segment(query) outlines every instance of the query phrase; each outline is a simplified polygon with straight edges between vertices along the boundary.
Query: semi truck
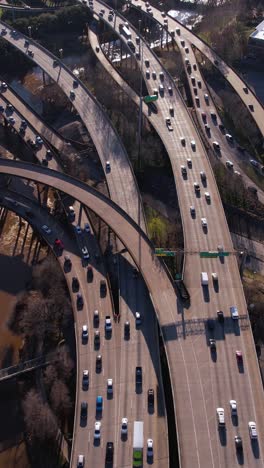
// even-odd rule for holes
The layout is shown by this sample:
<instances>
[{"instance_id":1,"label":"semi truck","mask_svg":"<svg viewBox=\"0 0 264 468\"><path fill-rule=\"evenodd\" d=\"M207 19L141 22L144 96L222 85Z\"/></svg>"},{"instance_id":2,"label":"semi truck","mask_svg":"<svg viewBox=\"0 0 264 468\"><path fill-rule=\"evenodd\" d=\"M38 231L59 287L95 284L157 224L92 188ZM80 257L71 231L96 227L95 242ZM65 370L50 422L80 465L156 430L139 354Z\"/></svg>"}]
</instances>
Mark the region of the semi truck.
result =
<instances>
[{"instance_id":1,"label":"semi truck","mask_svg":"<svg viewBox=\"0 0 264 468\"><path fill-rule=\"evenodd\" d=\"M143 435L143 424L145 424L141 421L135 421L134 423L133 444L133 467L142 467L143 465L143 446L144 442Z\"/></svg>"}]
</instances>

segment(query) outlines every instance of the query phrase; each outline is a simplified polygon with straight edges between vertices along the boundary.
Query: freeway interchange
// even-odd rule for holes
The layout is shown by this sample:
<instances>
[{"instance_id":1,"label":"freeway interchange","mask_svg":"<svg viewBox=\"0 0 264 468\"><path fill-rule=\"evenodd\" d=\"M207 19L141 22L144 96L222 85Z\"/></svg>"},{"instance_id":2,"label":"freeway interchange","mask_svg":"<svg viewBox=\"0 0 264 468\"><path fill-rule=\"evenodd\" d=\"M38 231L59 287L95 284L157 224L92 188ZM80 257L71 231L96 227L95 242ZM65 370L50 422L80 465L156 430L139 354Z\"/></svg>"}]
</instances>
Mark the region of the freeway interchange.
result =
<instances>
[{"instance_id":1,"label":"freeway interchange","mask_svg":"<svg viewBox=\"0 0 264 468\"><path fill-rule=\"evenodd\" d=\"M162 385L160 372L157 368L158 357L156 329L153 310L148 297L148 292L159 324L168 361L177 431L180 467L232 467L242 463L248 467L263 466L263 442L264 428L263 391L245 299L229 231L211 167L199 133L172 79L135 28L129 24L132 42L139 45L130 54L142 54L142 73L150 95L158 91L157 113L149 118L163 142L170 159L179 200L184 232L185 254L184 279L190 293L191 303L186 307L177 298L171 281L159 260L154 255L154 251L145 233L146 229L140 196L126 151L108 120L86 88L80 82L75 92L73 102L94 141L104 169L112 201L82 183L59 172L59 167L48 166L53 169L1 160L0 172L10 175L40 182L72 195L81 205L89 207L110 226L129 253L121 253L118 262L122 308L126 311L122 324L139 308L145 311L144 315L148 321L143 325L142 332L133 334L129 349L115 325L111 341L105 340L104 354L107 358L102 380L91 374L91 387L87 393L89 401L88 408L94 404L99 391L105 394L105 369L109 369L114 382L114 401L106 401L102 424L106 419L108 426L102 440L102 445L113 438L115 443L114 467L131 466L132 420L143 418L145 425L144 439L152 437L154 441L154 461L159 467L168 466L167 437L164 417L159 427L156 419L148 417L144 400L138 396L134 402L134 376L127 373L128 367L133 361L133 371L140 358L149 387ZM90 339L88 355L81 342L81 323L77 311L75 317L78 328L76 335L79 373L76 392L77 398L71 464L75 467L78 454L83 453L87 462L93 466L104 466L104 452L92 447L91 439L94 421L88 414L87 432L79 423L81 400L87 396L82 391L82 370L88 365L93 369L95 353ZM64 65L54 67L54 57L27 37L33 54L32 59L52 77L69 97L71 92L73 77ZM127 43L120 32L125 19L101 1L86 2L97 19L105 21ZM201 82L196 95L190 74L189 79L194 99L199 97L198 114L201 124L204 119L200 105L204 98L206 89L191 47L186 53L186 44L181 48L182 56L196 66L195 80ZM89 334L93 329L93 312L99 303L103 317L113 308L110 303L84 293ZM7 32L5 39L25 53L25 37L20 34L14 35L9 27L2 23ZM121 418L129 413L129 442L126 447L119 442ZM219 129L212 127L212 137L220 139L226 161L235 150L221 135ZM198 251L215 251L221 247L231 254L227 257L200 258ZM133 270L135 263L144 279L147 289L140 277L136 287L137 297L135 303L131 290L134 286ZM258 441L249 438L248 421L256 421ZM216 408L223 408L225 415L225 430L217 422ZM242 455L236 451L234 437L242 436L244 450ZM216 111L210 96L208 109L205 105L207 122ZM194 44L194 38L184 30L176 41L184 40ZM230 400L236 400L238 417L234 419L230 411ZM233 320L229 309L234 305L239 309L239 321ZM263 113L256 102L254 106L258 123ZM201 285L201 272L208 273L208 285ZM164 17L153 8L156 20L162 23ZM220 310L225 313L224 325L216 313ZM243 354L243 366L238 362L237 350ZM135 0L135 5L144 8L146 4ZM173 130L169 132L168 115ZM111 171L107 170L106 161L111 164ZM104 133L102 123L110 129ZM86 110L88 101L90 109L89 116ZM189 207L194 207L194 217ZM131 410L127 409L131 398ZM154 366L148 367L152 359Z\"/></svg>"}]
</instances>

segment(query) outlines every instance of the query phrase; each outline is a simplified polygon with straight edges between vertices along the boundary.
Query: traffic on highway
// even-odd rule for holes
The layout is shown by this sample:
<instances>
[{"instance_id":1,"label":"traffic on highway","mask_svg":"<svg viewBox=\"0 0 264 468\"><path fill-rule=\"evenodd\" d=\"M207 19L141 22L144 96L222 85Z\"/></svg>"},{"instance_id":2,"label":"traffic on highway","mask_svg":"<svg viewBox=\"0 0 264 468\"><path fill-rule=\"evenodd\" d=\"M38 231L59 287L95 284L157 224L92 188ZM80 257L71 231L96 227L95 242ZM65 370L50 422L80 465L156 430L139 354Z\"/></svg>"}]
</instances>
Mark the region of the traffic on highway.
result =
<instances>
[{"instance_id":1,"label":"traffic on highway","mask_svg":"<svg viewBox=\"0 0 264 468\"><path fill-rule=\"evenodd\" d=\"M163 143L169 157L180 208L184 240L184 262L182 276L191 300L185 303L176 292L174 283L163 263L158 258L147 234L147 225L141 196L125 146L103 108L88 89L70 71L64 64L43 47L1 21L1 36L42 68L64 92L84 123L97 150L104 172L109 198L89 185L62 172L60 161L45 136L62 150L64 143L49 127L42 131L38 119L3 80L0 84L0 117L24 142L33 153L37 165L0 158L0 173L14 180L18 178L43 184L71 197L71 203L63 201L63 209L72 235L67 237L66 230L49 216L42 215L45 207L40 209L33 198L27 201L22 194L1 194L7 204L25 215L30 212L31 222L55 252L65 276L71 298L75 324L76 354L76 395L73 437L70 461L71 467L84 468L88 466L140 467L147 465L168 468L172 462L170 458L172 440L168 436L168 421L174 418L180 467L261 467L264 463L264 412L263 389L249 317L235 251L208 154L208 147L225 168L257 191L260 202L264 202L264 194L238 166L242 156L251 166L254 159L241 148L223 124L203 77L193 46L200 50L221 70L223 65L220 58L194 35L166 13L141 0L127 1L121 12L100 0L81 0L93 16L93 21L102 22L114 33L128 50L154 104L150 107L120 76L115 78L119 85L146 115ZM179 49L186 74L197 118L195 122L172 77L138 30L129 21L130 6L136 7L140 14L150 16L169 32ZM118 311L114 300L108 275L93 226L89 217L89 208L116 234L116 253L112 255L113 268L118 279ZM254 103L254 119L263 133L263 109L253 93L241 91L241 81L231 68L226 76L245 103ZM165 399L164 376L161 369L161 349L166 357L172 397L171 408ZM94 31L88 33L96 53L110 74L112 66L97 43Z\"/></svg>"}]
</instances>

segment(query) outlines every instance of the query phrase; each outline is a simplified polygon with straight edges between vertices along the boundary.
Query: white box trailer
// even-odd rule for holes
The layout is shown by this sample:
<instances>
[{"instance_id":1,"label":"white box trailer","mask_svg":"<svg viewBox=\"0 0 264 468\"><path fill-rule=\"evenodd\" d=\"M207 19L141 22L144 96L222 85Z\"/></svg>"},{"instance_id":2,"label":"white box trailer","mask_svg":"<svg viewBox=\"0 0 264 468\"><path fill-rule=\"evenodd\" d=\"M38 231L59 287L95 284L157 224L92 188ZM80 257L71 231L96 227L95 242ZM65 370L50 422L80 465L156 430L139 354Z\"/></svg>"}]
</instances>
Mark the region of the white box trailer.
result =
<instances>
[{"instance_id":1,"label":"white box trailer","mask_svg":"<svg viewBox=\"0 0 264 468\"><path fill-rule=\"evenodd\" d=\"M141 421L135 421L134 423L133 444L133 467L142 467L143 465L143 450L144 442L143 431L143 427L144 423Z\"/></svg>"}]
</instances>

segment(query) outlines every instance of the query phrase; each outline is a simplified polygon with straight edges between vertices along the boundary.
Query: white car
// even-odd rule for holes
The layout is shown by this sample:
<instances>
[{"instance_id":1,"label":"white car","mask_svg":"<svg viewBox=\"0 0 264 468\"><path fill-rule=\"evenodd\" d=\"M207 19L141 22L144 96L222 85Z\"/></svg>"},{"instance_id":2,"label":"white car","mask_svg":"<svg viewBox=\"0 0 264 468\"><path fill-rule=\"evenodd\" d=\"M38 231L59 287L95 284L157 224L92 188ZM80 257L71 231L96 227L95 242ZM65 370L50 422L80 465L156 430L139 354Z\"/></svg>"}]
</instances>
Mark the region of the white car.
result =
<instances>
[{"instance_id":1,"label":"white car","mask_svg":"<svg viewBox=\"0 0 264 468\"><path fill-rule=\"evenodd\" d=\"M82 230L80 226L78 225L76 225L75 228L76 233L79 235L82 233Z\"/></svg>"},{"instance_id":2,"label":"white car","mask_svg":"<svg viewBox=\"0 0 264 468\"><path fill-rule=\"evenodd\" d=\"M209 192L205 192L204 195L205 195L205 199L209 202L211 200L210 193Z\"/></svg>"},{"instance_id":3,"label":"white car","mask_svg":"<svg viewBox=\"0 0 264 468\"><path fill-rule=\"evenodd\" d=\"M86 324L82 326L82 338L86 340L88 339L88 327Z\"/></svg>"},{"instance_id":4,"label":"white car","mask_svg":"<svg viewBox=\"0 0 264 468\"><path fill-rule=\"evenodd\" d=\"M14 117L10 116L8 119L8 121L11 125L15 125L16 122Z\"/></svg>"},{"instance_id":5,"label":"white car","mask_svg":"<svg viewBox=\"0 0 264 468\"><path fill-rule=\"evenodd\" d=\"M207 219L205 218L201 218L201 223L203 228L207 228Z\"/></svg>"},{"instance_id":6,"label":"white car","mask_svg":"<svg viewBox=\"0 0 264 468\"><path fill-rule=\"evenodd\" d=\"M41 137L39 136L37 136L36 139L36 143L39 145L43 145L43 141Z\"/></svg>"},{"instance_id":7,"label":"white car","mask_svg":"<svg viewBox=\"0 0 264 468\"><path fill-rule=\"evenodd\" d=\"M226 161L226 165L229 169L233 169L233 165L232 161L228 160Z\"/></svg>"},{"instance_id":8,"label":"white car","mask_svg":"<svg viewBox=\"0 0 264 468\"><path fill-rule=\"evenodd\" d=\"M41 229L45 234L50 235L52 231L51 230L47 225L43 225L41 228Z\"/></svg>"},{"instance_id":9,"label":"white car","mask_svg":"<svg viewBox=\"0 0 264 468\"><path fill-rule=\"evenodd\" d=\"M110 377L108 380L107 378L107 394L108 394L112 395L113 393L113 381Z\"/></svg>"},{"instance_id":10,"label":"white car","mask_svg":"<svg viewBox=\"0 0 264 468\"><path fill-rule=\"evenodd\" d=\"M147 457L153 457L153 440L151 439L147 439Z\"/></svg>"},{"instance_id":11,"label":"white car","mask_svg":"<svg viewBox=\"0 0 264 468\"><path fill-rule=\"evenodd\" d=\"M230 309L231 316L233 320L238 320L239 316L238 310L237 307L233 306L231 306Z\"/></svg>"},{"instance_id":12,"label":"white car","mask_svg":"<svg viewBox=\"0 0 264 468\"><path fill-rule=\"evenodd\" d=\"M106 165L105 168L106 166L106 170L108 173L111 169L111 166L109 161L106 161Z\"/></svg>"},{"instance_id":13,"label":"white car","mask_svg":"<svg viewBox=\"0 0 264 468\"><path fill-rule=\"evenodd\" d=\"M112 330L112 325L110 316L106 316L105 319L105 331L107 332L111 332Z\"/></svg>"},{"instance_id":14,"label":"white car","mask_svg":"<svg viewBox=\"0 0 264 468\"><path fill-rule=\"evenodd\" d=\"M248 424L249 432L251 440L252 439L256 439L258 437L256 427L256 423L252 421L251 420Z\"/></svg>"},{"instance_id":15,"label":"white car","mask_svg":"<svg viewBox=\"0 0 264 468\"><path fill-rule=\"evenodd\" d=\"M212 275L213 282L217 283L218 281L218 277L217 273L213 272Z\"/></svg>"},{"instance_id":16,"label":"white car","mask_svg":"<svg viewBox=\"0 0 264 468\"><path fill-rule=\"evenodd\" d=\"M88 260L90 256L88 250L86 246L82 247L82 256L84 260Z\"/></svg>"},{"instance_id":17,"label":"white car","mask_svg":"<svg viewBox=\"0 0 264 468\"><path fill-rule=\"evenodd\" d=\"M231 415L234 416L238 415L237 414L237 404L235 400L230 400Z\"/></svg>"},{"instance_id":18,"label":"white car","mask_svg":"<svg viewBox=\"0 0 264 468\"><path fill-rule=\"evenodd\" d=\"M190 141L192 149L194 150L196 148L196 144L195 140L191 140L191 143Z\"/></svg>"},{"instance_id":19,"label":"white car","mask_svg":"<svg viewBox=\"0 0 264 468\"><path fill-rule=\"evenodd\" d=\"M121 427L121 435L127 435L128 431L128 419L126 418L122 418Z\"/></svg>"},{"instance_id":20,"label":"white car","mask_svg":"<svg viewBox=\"0 0 264 468\"><path fill-rule=\"evenodd\" d=\"M101 423L100 421L96 421L94 425L94 438L95 440L99 440L101 437Z\"/></svg>"},{"instance_id":21,"label":"white car","mask_svg":"<svg viewBox=\"0 0 264 468\"><path fill-rule=\"evenodd\" d=\"M217 408L216 413L217 411L217 417L219 426L225 426L225 422L224 409L222 408Z\"/></svg>"},{"instance_id":22,"label":"white car","mask_svg":"<svg viewBox=\"0 0 264 468\"><path fill-rule=\"evenodd\" d=\"M187 158L187 164L189 168L192 168L192 160L189 158Z\"/></svg>"},{"instance_id":23,"label":"white car","mask_svg":"<svg viewBox=\"0 0 264 468\"><path fill-rule=\"evenodd\" d=\"M139 324L140 326L142 321L141 314L140 312L136 312L135 315L136 321L136 325L138 326Z\"/></svg>"}]
</instances>

